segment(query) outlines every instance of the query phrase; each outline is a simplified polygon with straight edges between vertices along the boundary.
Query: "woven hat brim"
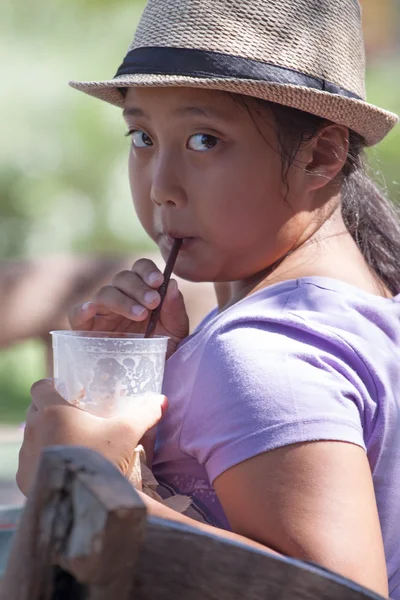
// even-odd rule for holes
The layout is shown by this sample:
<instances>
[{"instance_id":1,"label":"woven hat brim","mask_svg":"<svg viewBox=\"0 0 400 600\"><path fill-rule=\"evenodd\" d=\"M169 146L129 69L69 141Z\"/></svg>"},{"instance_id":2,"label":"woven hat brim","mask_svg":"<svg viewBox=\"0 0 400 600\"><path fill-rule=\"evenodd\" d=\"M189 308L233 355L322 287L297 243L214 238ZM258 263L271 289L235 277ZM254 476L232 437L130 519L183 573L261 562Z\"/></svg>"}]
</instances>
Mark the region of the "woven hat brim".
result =
<instances>
[{"instance_id":1,"label":"woven hat brim","mask_svg":"<svg viewBox=\"0 0 400 600\"><path fill-rule=\"evenodd\" d=\"M186 76L142 74L119 77L111 80L99 81L70 81L69 85L73 88L119 107L123 107L123 97L118 88L131 87L187 87L213 89L255 97L301 110L345 126L359 134L365 139L367 146L373 146L383 139L397 123L399 119L397 115L361 100L349 98L327 92L294 85L270 83L250 79L208 78L197 78Z\"/></svg>"}]
</instances>

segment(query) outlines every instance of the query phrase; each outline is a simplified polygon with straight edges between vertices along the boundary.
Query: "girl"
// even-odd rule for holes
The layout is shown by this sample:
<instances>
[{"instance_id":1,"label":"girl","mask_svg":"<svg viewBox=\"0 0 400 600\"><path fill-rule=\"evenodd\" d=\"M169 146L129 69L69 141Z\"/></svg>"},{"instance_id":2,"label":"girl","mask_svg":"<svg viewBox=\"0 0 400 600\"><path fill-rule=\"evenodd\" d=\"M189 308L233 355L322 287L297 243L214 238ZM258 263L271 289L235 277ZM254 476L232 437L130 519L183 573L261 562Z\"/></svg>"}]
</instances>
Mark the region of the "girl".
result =
<instances>
[{"instance_id":1,"label":"girl","mask_svg":"<svg viewBox=\"0 0 400 600\"><path fill-rule=\"evenodd\" d=\"M182 493L193 498L191 510L185 517L144 496L150 513L189 522L201 528L214 527L218 535L241 535L279 553L317 562L385 595L400 599L400 503L395 495L400 481L400 453L398 448L400 369L400 274L400 228L393 208L364 173L363 149L380 141L397 122L396 116L365 102L364 61L360 8L356 0L259 0L150 0L130 49L114 79L102 82L71 82L75 88L122 107L131 142L129 168L133 202L141 222L166 259L174 238L184 239L174 272L191 281L214 281L218 287L219 305L190 337L184 303L174 280L170 284L157 332L171 337L164 389L170 403L138 407L132 419L103 421L64 403L47 381L35 384L18 474L19 486L26 492L40 448L53 443L83 443L100 451L126 472L133 449L145 430L151 428L164 413L158 428L153 467L163 496ZM71 324L76 329L143 332L150 311L158 305L162 275L149 260L141 260L128 272L122 272L89 303L72 311Z\"/></svg>"}]
</instances>

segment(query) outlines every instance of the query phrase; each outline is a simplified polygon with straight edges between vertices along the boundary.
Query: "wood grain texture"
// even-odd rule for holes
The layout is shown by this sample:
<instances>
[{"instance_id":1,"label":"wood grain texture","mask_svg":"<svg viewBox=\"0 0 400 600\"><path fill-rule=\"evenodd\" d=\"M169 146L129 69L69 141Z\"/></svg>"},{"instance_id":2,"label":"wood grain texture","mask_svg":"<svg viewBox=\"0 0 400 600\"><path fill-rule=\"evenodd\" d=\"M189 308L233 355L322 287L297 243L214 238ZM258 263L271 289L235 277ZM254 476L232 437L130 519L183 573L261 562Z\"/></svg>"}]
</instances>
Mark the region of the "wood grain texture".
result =
<instances>
[{"instance_id":1,"label":"wood grain texture","mask_svg":"<svg viewBox=\"0 0 400 600\"><path fill-rule=\"evenodd\" d=\"M377 600L381 597L335 574L313 565L289 558L277 556L250 548L243 544L225 541L212 535L201 533L196 529L160 519L148 518L146 541L135 567L134 583L130 600L170 600L176 598L187 600L327 600Z\"/></svg>"},{"instance_id":2,"label":"wood grain texture","mask_svg":"<svg viewBox=\"0 0 400 600\"><path fill-rule=\"evenodd\" d=\"M36 478L18 529L11 552L5 577L1 587L1 600L44 600L51 599L59 586L58 594L63 593L60 587L66 588L68 577L62 577L63 571L71 572L78 582L90 586L90 598L98 600L111 597L123 600L128 597L134 565L144 538L146 519L146 509L141 499L129 483L106 459L89 449L76 447L59 447L47 449L43 452ZM54 565L59 565L62 570L54 571ZM73 587L73 582L69 581L68 586Z\"/></svg>"},{"instance_id":3,"label":"wood grain texture","mask_svg":"<svg viewBox=\"0 0 400 600\"><path fill-rule=\"evenodd\" d=\"M36 479L16 536L0 595L1 600L289 600L381 600L379 596L320 567L292 559L274 555L200 531L194 527L152 517L146 518L145 506L136 491L113 465L92 450L75 447L50 448L43 453Z\"/></svg>"}]
</instances>

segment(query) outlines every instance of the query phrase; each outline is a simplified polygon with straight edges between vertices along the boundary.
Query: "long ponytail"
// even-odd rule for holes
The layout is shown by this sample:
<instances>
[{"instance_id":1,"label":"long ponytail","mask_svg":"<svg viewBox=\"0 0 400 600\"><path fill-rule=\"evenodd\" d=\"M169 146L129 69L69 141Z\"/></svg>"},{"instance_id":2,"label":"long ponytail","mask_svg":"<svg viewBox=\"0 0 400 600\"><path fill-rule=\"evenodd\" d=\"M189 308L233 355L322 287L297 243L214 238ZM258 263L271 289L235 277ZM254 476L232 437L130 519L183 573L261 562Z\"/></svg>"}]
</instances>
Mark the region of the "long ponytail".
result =
<instances>
[{"instance_id":1,"label":"long ponytail","mask_svg":"<svg viewBox=\"0 0 400 600\"><path fill-rule=\"evenodd\" d=\"M368 174L363 141L357 134L351 133L349 155L343 170L342 195L342 214L346 226L359 248L369 266L395 295L400 292L400 227L399 210L382 192Z\"/></svg>"}]
</instances>

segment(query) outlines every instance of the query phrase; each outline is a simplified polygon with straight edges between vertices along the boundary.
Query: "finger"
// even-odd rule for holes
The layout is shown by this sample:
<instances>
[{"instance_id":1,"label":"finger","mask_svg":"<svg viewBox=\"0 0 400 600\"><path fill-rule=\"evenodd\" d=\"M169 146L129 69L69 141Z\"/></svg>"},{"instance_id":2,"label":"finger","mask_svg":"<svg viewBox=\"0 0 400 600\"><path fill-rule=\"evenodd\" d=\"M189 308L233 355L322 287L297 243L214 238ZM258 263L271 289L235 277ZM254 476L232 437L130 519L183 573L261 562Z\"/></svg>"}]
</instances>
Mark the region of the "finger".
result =
<instances>
[{"instance_id":1,"label":"finger","mask_svg":"<svg viewBox=\"0 0 400 600\"><path fill-rule=\"evenodd\" d=\"M117 274L112 281L113 285L123 293L131 298L140 306L143 306L150 310L155 309L159 304L161 300L160 294L145 283L139 275L131 271L124 271Z\"/></svg>"},{"instance_id":2,"label":"finger","mask_svg":"<svg viewBox=\"0 0 400 600\"><path fill-rule=\"evenodd\" d=\"M19 452L18 468L16 474L16 482L19 489L23 495L27 497L35 474L35 467L32 468L31 464L36 465L37 459L37 453L30 443L24 442Z\"/></svg>"},{"instance_id":3,"label":"finger","mask_svg":"<svg viewBox=\"0 0 400 600\"><path fill-rule=\"evenodd\" d=\"M39 414L37 408L31 403L27 411L26 416L26 420L23 435L23 444L25 444L33 441L35 436L34 435L34 425L37 415Z\"/></svg>"},{"instance_id":4,"label":"finger","mask_svg":"<svg viewBox=\"0 0 400 600\"><path fill-rule=\"evenodd\" d=\"M184 301L183 296L179 290L178 285L175 279L171 279L168 285L167 292L164 302L161 314L162 323L166 330L172 333L176 337L182 338L188 336L189 321Z\"/></svg>"},{"instance_id":5,"label":"finger","mask_svg":"<svg viewBox=\"0 0 400 600\"><path fill-rule=\"evenodd\" d=\"M57 405L70 406L68 402L64 400L60 394L56 391L52 380L48 379L44 379L36 382L32 385L31 390L32 403L37 410L42 410L51 406Z\"/></svg>"},{"instance_id":6,"label":"finger","mask_svg":"<svg viewBox=\"0 0 400 600\"><path fill-rule=\"evenodd\" d=\"M137 435L137 439L141 439L147 431L156 425L160 421L168 406L168 401L165 396L158 394L147 394L136 398L119 416L109 420L118 423L122 421L134 425L135 431Z\"/></svg>"},{"instance_id":7,"label":"finger","mask_svg":"<svg viewBox=\"0 0 400 600\"><path fill-rule=\"evenodd\" d=\"M176 279L170 279L169 284L168 282L167 292L164 300L163 309L164 312L174 314L174 312L176 316L176 312L177 307L181 307L180 297L181 295L179 291L178 285Z\"/></svg>"},{"instance_id":8,"label":"finger","mask_svg":"<svg viewBox=\"0 0 400 600\"><path fill-rule=\"evenodd\" d=\"M92 327L93 321L94 316L96 315L97 307L95 302L86 302L86 303L77 305L72 308L69 312L68 316L70 325L73 330L79 330L90 331Z\"/></svg>"},{"instance_id":9,"label":"finger","mask_svg":"<svg viewBox=\"0 0 400 600\"><path fill-rule=\"evenodd\" d=\"M27 423L31 421L32 417L38 412L38 410L34 404L33 405L33 401L29 406L26 413L26 418L24 430L26 430Z\"/></svg>"},{"instance_id":10,"label":"finger","mask_svg":"<svg viewBox=\"0 0 400 600\"><path fill-rule=\"evenodd\" d=\"M154 262L148 259L140 259L134 263L132 268L132 272L136 273L144 282L154 289L158 289L164 280L164 276L155 264Z\"/></svg>"},{"instance_id":11,"label":"finger","mask_svg":"<svg viewBox=\"0 0 400 600\"><path fill-rule=\"evenodd\" d=\"M133 321L144 321L148 316L149 312L147 308L138 303L115 287L110 285L104 287L96 294L97 314L101 315L110 312L124 317Z\"/></svg>"}]
</instances>

